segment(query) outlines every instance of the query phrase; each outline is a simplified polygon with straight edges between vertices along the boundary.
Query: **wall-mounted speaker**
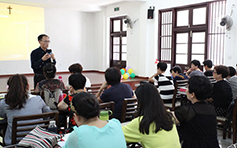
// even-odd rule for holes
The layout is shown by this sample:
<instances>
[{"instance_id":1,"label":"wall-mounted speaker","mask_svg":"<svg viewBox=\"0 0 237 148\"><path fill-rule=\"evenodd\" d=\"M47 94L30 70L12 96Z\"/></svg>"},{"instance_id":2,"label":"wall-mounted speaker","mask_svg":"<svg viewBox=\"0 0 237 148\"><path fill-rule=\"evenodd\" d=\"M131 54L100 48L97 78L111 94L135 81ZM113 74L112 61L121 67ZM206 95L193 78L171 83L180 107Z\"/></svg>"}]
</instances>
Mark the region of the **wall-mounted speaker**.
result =
<instances>
[{"instance_id":1,"label":"wall-mounted speaker","mask_svg":"<svg viewBox=\"0 0 237 148\"><path fill-rule=\"evenodd\" d=\"M153 19L155 7L153 5L153 9L150 5L150 9L149 7L148 11L147 15L148 13L147 18L149 19Z\"/></svg>"}]
</instances>

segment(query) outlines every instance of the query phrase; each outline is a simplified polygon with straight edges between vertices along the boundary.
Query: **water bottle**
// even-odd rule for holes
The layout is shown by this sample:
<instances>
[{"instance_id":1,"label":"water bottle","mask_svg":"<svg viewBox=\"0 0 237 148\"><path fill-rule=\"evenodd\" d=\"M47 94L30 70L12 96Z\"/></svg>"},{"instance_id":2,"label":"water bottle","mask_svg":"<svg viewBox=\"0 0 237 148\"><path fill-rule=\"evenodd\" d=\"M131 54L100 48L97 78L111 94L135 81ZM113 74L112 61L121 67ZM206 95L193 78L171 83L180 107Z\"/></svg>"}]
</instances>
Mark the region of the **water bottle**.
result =
<instances>
[{"instance_id":1,"label":"water bottle","mask_svg":"<svg viewBox=\"0 0 237 148\"><path fill-rule=\"evenodd\" d=\"M48 131L53 133L57 133L57 127L55 121L54 120L49 122Z\"/></svg>"}]
</instances>

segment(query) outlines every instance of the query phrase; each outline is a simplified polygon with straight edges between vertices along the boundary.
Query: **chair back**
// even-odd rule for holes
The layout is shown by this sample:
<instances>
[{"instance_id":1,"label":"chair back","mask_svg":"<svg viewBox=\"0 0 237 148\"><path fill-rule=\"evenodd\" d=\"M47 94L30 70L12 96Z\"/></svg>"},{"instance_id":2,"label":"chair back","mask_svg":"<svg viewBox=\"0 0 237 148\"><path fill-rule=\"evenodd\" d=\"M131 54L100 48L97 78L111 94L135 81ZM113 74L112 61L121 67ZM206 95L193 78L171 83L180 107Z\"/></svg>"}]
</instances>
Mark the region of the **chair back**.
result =
<instances>
[{"instance_id":1,"label":"chair back","mask_svg":"<svg viewBox=\"0 0 237 148\"><path fill-rule=\"evenodd\" d=\"M12 144L16 144L17 143L23 138L32 130L38 125L39 125L43 128L45 128L47 129L49 125L49 121L55 120L56 122L57 127L58 125L58 117L59 113L56 111L53 112L45 113L30 115L19 116L15 116L13 117L12 128Z\"/></svg>"},{"instance_id":2,"label":"chair back","mask_svg":"<svg viewBox=\"0 0 237 148\"><path fill-rule=\"evenodd\" d=\"M56 110L57 108L57 106L59 102L60 96L64 94L63 93L61 89L56 89L53 91L48 90L50 89L44 89L44 91L42 91L41 95L45 102L47 106L49 106L51 110Z\"/></svg>"},{"instance_id":3,"label":"chair back","mask_svg":"<svg viewBox=\"0 0 237 148\"><path fill-rule=\"evenodd\" d=\"M112 101L108 102L102 103L99 104L100 108L100 110L107 110L105 111L110 110L112 111L112 114L114 111L114 102ZM109 119L112 119L113 117L113 113L112 115L109 116Z\"/></svg>"},{"instance_id":4,"label":"chair back","mask_svg":"<svg viewBox=\"0 0 237 148\"><path fill-rule=\"evenodd\" d=\"M85 87L87 92L91 94L96 95L97 91L98 92L100 88L100 86L94 86L92 87Z\"/></svg>"},{"instance_id":5,"label":"chair back","mask_svg":"<svg viewBox=\"0 0 237 148\"><path fill-rule=\"evenodd\" d=\"M184 92L182 92L181 93L180 88L187 88L188 82L188 80L176 80L174 94L173 93L172 105L171 110L174 111L176 107L175 102L176 104L176 99L178 94L184 94Z\"/></svg>"},{"instance_id":6,"label":"chair back","mask_svg":"<svg viewBox=\"0 0 237 148\"><path fill-rule=\"evenodd\" d=\"M121 117L120 121L123 122L130 121L136 117L137 109L138 102L137 98L125 98L123 102Z\"/></svg>"},{"instance_id":7,"label":"chair back","mask_svg":"<svg viewBox=\"0 0 237 148\"><path fill-rule=\"evenodd\" d=\"M224 126L222 127L224 128L220 128L223 130L223 139L226 139L226 134L228 131L229 135L230 138L231 134L231 133L233 133L233 143L236 143L236 135L237 129L236 131L237 117L237 103L236 98L234 101L233 99L229 106L227 112L226 116L225 117L219 116L217 116L217 123ZM233 130L233 132L232 132L231 131L231 126Z\"/></svg>"},{"instance_id":8,"label":"chair back","mask_svg":"<svg viewBox=\"0 0 237 148\"><path fill-rule=\"evenodd\" d=\"M234 101L235 102L234 105L233 110L232 119L233 125L232 123L233 127L233 142L231 143L236 143L236 139L237 125L237 101L235 98L232 102Z\"/></svg>"}]
</instances>

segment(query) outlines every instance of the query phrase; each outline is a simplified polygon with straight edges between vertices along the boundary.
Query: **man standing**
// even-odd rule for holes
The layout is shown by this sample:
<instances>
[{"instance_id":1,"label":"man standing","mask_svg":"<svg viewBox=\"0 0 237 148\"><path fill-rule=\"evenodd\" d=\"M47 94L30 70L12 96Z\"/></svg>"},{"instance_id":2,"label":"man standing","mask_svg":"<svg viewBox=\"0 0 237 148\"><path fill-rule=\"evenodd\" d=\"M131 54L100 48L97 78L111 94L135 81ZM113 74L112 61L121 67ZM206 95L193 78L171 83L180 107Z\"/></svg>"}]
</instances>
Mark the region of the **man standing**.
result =
<instances>
[{"instance_id":1,"label":"man standing","mask_svg":"<svg viewBox=\"0 0 237 148\"><path fill-rule=\"evenodd\" d=\"M42 34L38 36L38 41L40 45L40 47L36 49L31 52L31 67L33 70L35 75L34 76L34 88L35 88L37 83L45 79L45 76L43 74L43 68L47 63L51 63L56 64L56 61L54 55L50 49L47 49L49 45L50 41L49 38L50 37L45 34Z\"/></svg>"}]
</instances>

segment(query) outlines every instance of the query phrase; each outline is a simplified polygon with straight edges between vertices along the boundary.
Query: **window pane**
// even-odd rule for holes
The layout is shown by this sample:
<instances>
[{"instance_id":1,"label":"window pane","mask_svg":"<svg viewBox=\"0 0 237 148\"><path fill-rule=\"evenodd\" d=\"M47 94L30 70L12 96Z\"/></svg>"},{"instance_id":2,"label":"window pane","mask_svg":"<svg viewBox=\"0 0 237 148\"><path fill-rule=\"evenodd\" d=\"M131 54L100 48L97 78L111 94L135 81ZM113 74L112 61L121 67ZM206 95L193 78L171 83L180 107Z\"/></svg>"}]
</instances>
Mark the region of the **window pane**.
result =
<instances>
[{"instance_id":1,"label":"window pane","mask_svg":"<svg viewBox=\"0 0 237 148\"><path fill-rule=\"evenodd\" d=\"M204 60L204 55L192 55L191 59L194 60L195 59L200 61L201 64Z\"/></svg>"},{"instance_id":2,"label":"window pane","mask_svg":"<svg viewBox=\"0 0 237 148\"><path fill-rule=\"evenodd\" d=\"M120 44L120 38L118 37L113 37L113 44Z\"/></svg>"},{"instance_id":3,"label":"window pane","mask_svg":"<svg viewBox=\"0 0 237 148\"><path fill-rule=\"evenodd\" d=\"M183 53L187 54L188 50L188 45L186 44L176 44L176 53Z\"/></svg>"},{"instance_id":4,"label":"window pane","mask_svg":"<svg viewBox=\"0 0 237 148\"><path fill-rule=\"evenodd\" d=\"M162 36L167 35L172 35L172 25L162 25L162 27L161 32L162 30L161 34Z\"/></svg>"},{"instance_id":5,"label":"window pane","mask_svg":"<svg viewBox=\"0 0 237 148\"><path fill-rule=\"evenodd\" d=\"M161 40L161 48L171 48L172 42L172 37L162 37Z\"/></svg>"},{"instance_id":6,"label":"window pane","mask_svg":"<svg viewBox=\"0 0 237 148\"><path fill-rule=\"evenodd\" d=\"M126 53L122 53L122 61L126 61L127 59L127 54Z\"/></svg>"},{"instance_id":7,"label":"window pane","mask_svg":"<svg viewBox=\"0 0 237 148\"><path fill-rule=\"evenodd\" d=\"M122 37L122 44L127 44L127 37Z\"/></svg>"},{"instance_id":8,"label":"window pane","mask_svg":"<svg viewBox=\"0 0 237 148\"><path fill-rule=\"evenodd\" d=\"M167 61L171 61L171 49L161 49L161 60Z\"/></svg>"},{"instance_id":9,"label":"window pane","mask_svg":"<svg viewBox=\"0 0 237 148\"><path fill-rule=\"evenodd\" d=\"M177 33L176 38L176 43L188 43L188 33Z\"/></svg>"},{"instance_id":10,"label":"window pane","mask_svg":"<svg viewBox=\"0 0 237 148\"><path fill-rule=\"evenodd\" d=\"M183 10L181 11L177 11L177 26L188 26L189 22L189 11L187 10Z\"/></svg>"},{"instance_id":11,"label":"window pane","mask_svg":"<svg viewBox=\"0 0 237 148\"><path fill-rule=\"evenodd\" d=\"M122 52L127 52L127 45L122 45Z\"/></svg>"},{"instance_id":12,"label":"window pane","mask_svg":"<svg viewBox=\"0 0 237 148\"><path fill-rule=\"evenodd\" d=\"M205 44L192 44L192 53L204 54L205 52L204 48L205 50Z\"/></svg>"},{"instance_id":13,"label":"window pane","mask_svg":"<svg viewBox=\"0 0 237 148\"><path fill-rule=\"evenodd\" d=\"M113 53L113 60L119 60L119 53Z\"/></svg>"},{"instance_id":14,"label":"window pane","mask_svg":"<svg viewBox=\"0 0 237 148\"><path fill-rule=\"evenodd\" d=\"M193 43L198 42L205 42L205 32L196 32L192 34L192 41Z\"/></svg>"},{"instance_id":15,"label":"window pane","mask_svg":"<svg viewBox=\"0 0 237 148\"><path fill-rule=\"evenodd\" d=\"M206 7L202 8L193 9L193 25L204 24L206 24Z\"/></svg>"},{"instance_id":16,"label":"window pane","mask_svg":"<svg viewBox=\"0 0 237 148\"><path fill-rule=\"evenodd\" d=\"M113 32L119 32L120 30L120 20L114 20L114 27L113 25L114 29L113 27Z\"/></svg>"},{"instance_id":17,"label":"window pane","mask_svg":"<svg viewBox=\"0 0 237 148\"><path fill-rule=\"evenodd\" d=\"M187 60L188 58L187 54L183 55L177 55L176 53L176 64L187 64Z\"/></svg>"},{"instance_id":18,"label":"window pane","mask_svg":"<svg viewBox=\"0 0 237 148\"><path fill-rule=\"evenodd\" d=\"M119 45L113 45L113 52L120 52L119 47Z\"/></svg>"},{"instance_id":19,"label":"window pane","mask_svg":"<svg viewBox=\"0 0 237 148\"><path fill-rule=\"evenodd\" d=\"M121 20L123 21L123 31L127 31L127 24L124 23L124 20L126 19Z\"/></svg>"}]
</instances>

